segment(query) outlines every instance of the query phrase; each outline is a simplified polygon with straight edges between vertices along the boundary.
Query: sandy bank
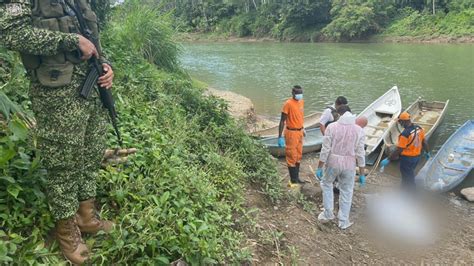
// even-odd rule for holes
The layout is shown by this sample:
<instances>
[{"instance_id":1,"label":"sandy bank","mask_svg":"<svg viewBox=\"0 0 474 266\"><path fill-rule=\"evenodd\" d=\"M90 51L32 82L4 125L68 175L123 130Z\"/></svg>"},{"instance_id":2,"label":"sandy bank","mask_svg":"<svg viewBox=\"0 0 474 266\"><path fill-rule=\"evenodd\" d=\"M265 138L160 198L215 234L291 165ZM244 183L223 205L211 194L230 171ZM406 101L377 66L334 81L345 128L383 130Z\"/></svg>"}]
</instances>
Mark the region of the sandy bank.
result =
<instances>
[{"instance_id":1,"label":"sandy bank","mask_svg":"<svg viewBox=\"0 0 474 266\"><path fill-rule=\"evenodd\" d=\"M257 115L255 110L254 105L250 99L234 92L218 90L213 88L208 88L206 92L208 95L212 95L220 98L224 100L228 103L228 111L231 116L238 120L242 121L246 126L247 132L252 132L274 126L278 123L268 119L260 115Z\"/></svg>"}]
</instances>

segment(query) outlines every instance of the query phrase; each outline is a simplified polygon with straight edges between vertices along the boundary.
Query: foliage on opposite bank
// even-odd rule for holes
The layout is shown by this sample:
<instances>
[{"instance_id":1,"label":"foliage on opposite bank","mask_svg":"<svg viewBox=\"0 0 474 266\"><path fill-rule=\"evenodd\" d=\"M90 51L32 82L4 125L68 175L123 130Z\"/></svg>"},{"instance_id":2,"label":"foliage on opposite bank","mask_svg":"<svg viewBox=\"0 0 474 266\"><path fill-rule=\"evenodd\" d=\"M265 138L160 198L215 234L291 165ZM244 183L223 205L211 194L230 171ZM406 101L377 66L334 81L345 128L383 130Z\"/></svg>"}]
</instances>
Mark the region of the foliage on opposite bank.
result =
<instances>
[{"instance_id":1,"label":"foliage on opposite bank","mask_svg":"<svg viewBox=\"0 0 474 266\"><path fill-rule=\"evenodd\" d=\"M458 19L452 19L465 11L474 9L474 2L470 0L445 0L433 1L416 0L412 1L346 0L325 0L303 1L296 0L284 1L253 0L235 1L210 0L198 1L183 1L165 0L167 8L175 10L175 24L180 31L191 32L210 32L222 35L228 35L240 37L270 37L287 41L318 41L327 40L344 41L365 39L375 34L383 33L387 26L401 19L400 14L408 10L417 18L412 18L413 23L399 23L397 32L403 34L408 31L413 34L419 34L415 31L424 31L428 28L431 34L447 34L451 36L469 36L474 27L472 23L457 25ZM428 22L434 22L441 25L438 27L429 27ZM418 20L427 21L419 24Z\"/></svg>"}]
</instances>

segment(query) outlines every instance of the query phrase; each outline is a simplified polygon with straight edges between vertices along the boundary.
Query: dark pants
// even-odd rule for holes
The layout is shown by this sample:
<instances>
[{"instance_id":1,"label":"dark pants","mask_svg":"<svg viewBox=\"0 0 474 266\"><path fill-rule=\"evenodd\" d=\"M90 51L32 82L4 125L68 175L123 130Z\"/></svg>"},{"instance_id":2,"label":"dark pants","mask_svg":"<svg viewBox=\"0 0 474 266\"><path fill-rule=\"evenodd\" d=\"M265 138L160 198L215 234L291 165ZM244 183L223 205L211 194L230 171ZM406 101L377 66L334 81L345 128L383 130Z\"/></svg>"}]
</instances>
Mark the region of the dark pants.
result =
<instances>
[{"instance_id":1,"label":"dark pants","mask_svg":"<svg viewBox=\"0 0 474 266\"><path fill-rule=\"evenodd\" d=\"M402 177L402 180L401 185L403 189L414 189L415 187L415 170L417 165L420 160L420 156L413 157L407 156L400 156L400 169Z\"/></svg>"}]
</instances>

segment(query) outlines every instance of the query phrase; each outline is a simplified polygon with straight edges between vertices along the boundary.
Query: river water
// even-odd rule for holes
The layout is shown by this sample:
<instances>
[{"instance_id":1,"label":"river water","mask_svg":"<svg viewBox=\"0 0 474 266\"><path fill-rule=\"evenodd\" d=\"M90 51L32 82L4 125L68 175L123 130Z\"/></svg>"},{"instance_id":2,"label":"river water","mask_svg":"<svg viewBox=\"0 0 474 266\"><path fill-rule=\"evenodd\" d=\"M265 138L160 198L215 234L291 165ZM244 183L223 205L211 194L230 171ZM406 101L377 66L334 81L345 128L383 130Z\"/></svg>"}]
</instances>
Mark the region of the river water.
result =
<instances>
[{"instance_id":1,"label":"river water","mask_svg":"<svg viewBox=\"0 0 474 266\"><path fill-rule=\"evenodd\" d=\"M445 101L450 100L449 108L444 121L429 141L437 148L462 124L469 119L474 119L474 44L379 44L277 43L199 43L197 44L183 44L183 52L181 56L182 65L194 77L205 82L216 89L227 90L242 94L252 100L258 114L278 119L283 101L291 96L291 86L297 84L304 88L305 110L306 114L316 111L322 111L326 105L332 104L337 96L342 95L347 97L353 112L358 113L394 85L398 86L401 95L403 108L407 106L419 97L429 100Z\"/></svg>"}]
</instances>

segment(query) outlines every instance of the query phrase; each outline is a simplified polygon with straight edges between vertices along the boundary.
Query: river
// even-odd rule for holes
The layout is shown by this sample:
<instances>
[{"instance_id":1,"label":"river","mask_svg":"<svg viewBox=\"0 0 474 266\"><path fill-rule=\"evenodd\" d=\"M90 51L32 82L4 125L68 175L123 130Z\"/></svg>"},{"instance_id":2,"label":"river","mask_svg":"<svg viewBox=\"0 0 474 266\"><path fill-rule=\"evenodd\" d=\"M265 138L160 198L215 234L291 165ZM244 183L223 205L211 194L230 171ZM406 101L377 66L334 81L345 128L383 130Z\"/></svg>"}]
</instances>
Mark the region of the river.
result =
<instances>
[{"instance_id":1,"label":"river","mask_svg":"<svg viewBox=\"0 0 474 266\"><path fill-rule=\"evenodd\" d=\"M298 84L304 88L305 114L323 110L325 106L332 104L337 96L342 95L347 97L353 112L358 113L394 85L399 86L403 107L407 106L419 97L429 100L445 101L450 100L449 108L444 121L432 137L430 143L437 149L459 126L469 119L474 119L474 44L389 44L375 43L371 44L295 43L204 43L190 44L183 44L183 52L181 56L181 63L192 76L218 89L232 91L243 95L253 100L257 113L275 119L279 116L282 104L290 96L292 85Z\"/></svg>"}]
</instances>

